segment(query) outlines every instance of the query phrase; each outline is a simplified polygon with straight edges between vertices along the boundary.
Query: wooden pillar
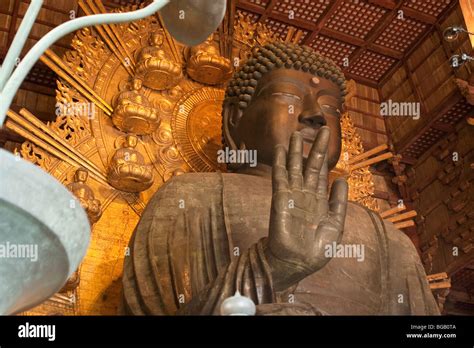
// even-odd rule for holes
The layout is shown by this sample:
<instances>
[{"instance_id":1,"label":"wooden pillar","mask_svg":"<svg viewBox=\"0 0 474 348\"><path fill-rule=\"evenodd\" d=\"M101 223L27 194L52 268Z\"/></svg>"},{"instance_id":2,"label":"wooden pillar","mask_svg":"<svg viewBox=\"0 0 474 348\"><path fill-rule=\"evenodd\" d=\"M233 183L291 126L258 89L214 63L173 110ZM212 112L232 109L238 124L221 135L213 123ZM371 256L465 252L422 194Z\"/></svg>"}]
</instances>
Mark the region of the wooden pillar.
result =
<instances>
[{"instance_id":1,"label":"wooden pillar","mask_svg":"<svg viewBox=\"0 0 474 348\"><path fill-rule=\"evenodd\" d=\"M470 0L460 0L459 2L466 26L467 31L474 33L474 3ZM470 39L472 48L474 49L474 35L470 35Z\"/></svg>"}]
</instances>

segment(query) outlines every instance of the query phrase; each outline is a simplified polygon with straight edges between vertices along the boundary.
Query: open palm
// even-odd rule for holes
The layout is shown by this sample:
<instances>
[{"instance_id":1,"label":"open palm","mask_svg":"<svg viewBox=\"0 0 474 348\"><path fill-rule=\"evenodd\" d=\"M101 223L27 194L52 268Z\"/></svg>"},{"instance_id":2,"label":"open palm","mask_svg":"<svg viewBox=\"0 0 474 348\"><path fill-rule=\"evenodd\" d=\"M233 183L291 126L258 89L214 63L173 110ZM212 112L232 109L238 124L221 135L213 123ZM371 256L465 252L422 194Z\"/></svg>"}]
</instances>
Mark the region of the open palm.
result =
<instances>
[{"instance_id":1,"label":"open palm","mask_svg":"<svg viewBox=\"0 0 474 348\"><path fill-rule=\"evenodd\" d=\"M304 169L303 166L303 139L299 132L293 133L290 140L288 155L288 161L285 147L278 145L275 150L272 181L273 191L269 236L267 241L266 254L271 267L275 286L281 290L293 285L300 280L322 268L331 259L324 256L325 246L340 240L344 227L347 203L347 182L343 179L338 179L333 183L329 200L327 195L328 179L327 151L330 131L328 127L322 127L319 131L309 155Z\"/></svg>"}]
</instances>

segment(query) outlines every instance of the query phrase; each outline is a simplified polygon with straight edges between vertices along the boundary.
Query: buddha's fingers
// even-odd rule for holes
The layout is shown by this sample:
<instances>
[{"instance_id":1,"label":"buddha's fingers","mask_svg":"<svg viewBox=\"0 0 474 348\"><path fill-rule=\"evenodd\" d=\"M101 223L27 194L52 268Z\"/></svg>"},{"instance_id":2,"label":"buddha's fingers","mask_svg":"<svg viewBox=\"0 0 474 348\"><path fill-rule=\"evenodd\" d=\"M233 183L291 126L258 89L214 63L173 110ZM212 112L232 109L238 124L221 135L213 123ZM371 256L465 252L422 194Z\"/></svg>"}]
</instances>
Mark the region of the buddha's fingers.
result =
<instances>
[{"instance_id":1,"label":"buddha's fingers","mask_svg":"<svg viewBox=\"0 0 474 348\"><path fill-rule=\"evenodd\" d=\"M325 202L323 203L327 203L327 199L328 177L328 157L327 152L324 157L323 164L320 171L317 186L316 193L317 199Z\"/></svg>"},{"instance_id":2,"label":"buddha's fingers","mask_svg":"<svg viewBox=\"0 0 474 348\"><path fill-rule=\"evenodd\" d=\"M331 192L330 197L329 204L330 220L332 220L333 224L337 226L340 232L342 232L344 228L347 207L348 195L348 186L347 181L343 178L337 178L334 182L331 188Z\"/></svg>"},{"instance_id":3,"label":"buddha's fingers","mask_svg":"<svg viewBox=\"0 0 474 348\"><path fill-rule=\"evenodd\" d=\"M288 178L288 174L286 168L286 148L282 145L277 145L275 148L272 171L272 185L274 194L280 191L288 191L289 189Z\"/></svg>"},{"instance_id":4,"label":"buddha's fingers","mask_svg":"<svg viewBox=\"0 0 474 348\"><path fill-rule=\"evenodd\" d=\"M306 165L304 173L304 181L305 189L316 193L318 188L318 184L320 176L321 171L327 151L329 140L330 132L329 127L325 126L321 127L314 142L309 155Z\"/></svg>"},{"instance_id":5,"label":"buddha's fingers","mask_svg":"<svg viewBox=\"0 0 474 348\"><path fill-rule=\"evenodd\" d=\"M303 183L302 169L303 165L303 138L299 132L294 132L291 136L289 145L288 160L288 164L287 168L288 172L289 185L292 190L297 189L302 189Z\"/></svg>"}]
</instances>

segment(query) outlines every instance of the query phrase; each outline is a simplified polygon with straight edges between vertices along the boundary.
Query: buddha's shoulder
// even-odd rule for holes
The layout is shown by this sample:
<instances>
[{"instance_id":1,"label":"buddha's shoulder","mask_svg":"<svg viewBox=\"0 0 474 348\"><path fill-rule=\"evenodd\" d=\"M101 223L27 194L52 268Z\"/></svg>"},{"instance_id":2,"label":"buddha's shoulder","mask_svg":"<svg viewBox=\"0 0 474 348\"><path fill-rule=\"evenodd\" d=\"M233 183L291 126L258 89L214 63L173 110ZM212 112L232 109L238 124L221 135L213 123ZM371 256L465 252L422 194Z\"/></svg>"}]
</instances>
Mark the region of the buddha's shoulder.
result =
<instances>
[{"instance_id":1,"label":"buddha's shoulder","mask_svg":"<svg viewBox=\"0 0 474 348\"><path fill-rule=\"evenodd\" d=\"M237 187L250 185L253 186L271 186L271 181L267 179L261 178L256 176L240 174L214 172L216 173L188 173L173 177L164 184L157 192L174 190L195 192L206 191L217 191L222 190L222 187Z\"/></svg>"},{"instance_id":2,"label":"buddha's shoulder","mask_svg":"<svg viewBox=\"0 0 474 348\"><path fill-rule=\"evenodd\" d=\"M405 254L410 253L417 254L416 249L411 239L402 231L396 228L392 222L382 219L379 214L365 207L358 203L353 202L349 202L347 208L345 227L345 233L352 235L356 235L367 234L368 231L373 231L369 234L373 237L376 237L378 241L385 239L388 244L390 249L396 249Z\"/></svg>"},{"instance_id":3,"label":"buddha's shoulder","mask_svg":"<svg viewBox=\"0 0 474 348\"><path fill-rule=\"evenodd\" d=\"M221 194L223 189L230 190L241 190L252 191L252 188L271 189L271 180L249 175L229 173L211 172L213 173L186 173L172 178L165 183L157 192L154 196L165 197L178 194L197 197L202 195L206 196L215 193Z\"/></svg>"}]
</instances>

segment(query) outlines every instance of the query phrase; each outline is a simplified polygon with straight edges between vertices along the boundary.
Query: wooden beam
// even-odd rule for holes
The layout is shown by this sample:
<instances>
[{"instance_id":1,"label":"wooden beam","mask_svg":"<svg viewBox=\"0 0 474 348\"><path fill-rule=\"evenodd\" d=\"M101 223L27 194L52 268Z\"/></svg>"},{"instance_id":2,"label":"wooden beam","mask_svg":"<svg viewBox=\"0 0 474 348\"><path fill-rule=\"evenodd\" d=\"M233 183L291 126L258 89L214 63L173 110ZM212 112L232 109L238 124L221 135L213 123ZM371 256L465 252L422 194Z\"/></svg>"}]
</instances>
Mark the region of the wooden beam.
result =
<instances>
[{"instance_id":1,"label":"wooden beam","mask_svg":"<svg viewBox=\"0 0 474 348\"><path fill-rule=\"evenodd\" d=\"M320 30L320 34L339 41L355 46L362 46L366 43L364 40L357 37L354 37L350 35L337 31L336 30L324 27Z\"/></svg>"},{"instance_id":2,"label":"wooden beam","mask_svg":"<svg viewBox=\"0 0 474 348\"><path fill-rule=\"evenodd\" d=\"M432 128L442 131L446 133L450 133L454 131L455 127L450 124L443 123L439 122L437 122L432 125Z\"/></svg>"},{"instance_id":3,"label":"wooden beam","mask_svg":"<svg viewBox=\"0 0 474 348\"><path fill-rule=\"evenodd\" d=\"M341 3L342 3L342 0L335 0L332 5L328 6L317 22L316 27L311 33L311 34L307 36L303 42L303 44L309 45L319 34L321 30L324 26L326 23L336 11Z\"/></svg>"},{"instance_id":4,"label":"wooden beam","mask_svg":"<svg viewBox=\"0 0 474 348\"><path fill-rule=\"evenodd\" d=\"M379 213L382 218L386 218L390 216L394 215L400 212L405 210L407 208L404 206L398 206L398 205L394 207Z\"/></svg>"},{"instance_id":5,"label":"wooden beam","mask_svg":"<svg viewBox=\"0 0 474 348\"><path fill-rule=\"evenodd\" d=\"M437 18L433 16L423 13L406 6L403 6L401 9L406 16L426 24L432 25L436 23L437 22Z\"/></svg>"},{"instance_id":6,"label":"wooden beam","mask_svg":"<svg viewBox=\"0 0 474 348\"><path fill-rule=\"evenodd\" d=\"M392 0L369 0L369 3L382 7L389 10L393 10L397 5L396 1Z\"/></svg>"},{"instance_id":7,"label":"wooden beam","mask_svg":"<svg viewBox=\"0 0 474 348\"><path fill-rule=\"evenodd\" d=\"M373 88L377 88L378 84L373 80L371 80L367 78L359 76L349 72L345 72L344 74L347 79L352 79L356 80L356 81Z\"/></svg>"},{"instance_id":8,"label":"wooden beam","mask_svg":"<svg viewBox=\"0 0 474 348\"><path fill-rule=\"evenodd\" d=\"M409 156L404 155L403 154L401 159L400 162L412 165L414 165L417 161L418 160L414 158Z\"/></svg>"},{"instance_id":9,"label":"wooden beam","mask_svg":"<svg viewBox=\"0 0 474 348\"><path fill-rule=\"evenodd\" d=\"M415 222L412 220L408 220L406 221L401 222L394 224L394 226L395 228L400 229L415 226Z\"/></svg>"},{"instance_id":10,"label":"wooden beam","mask_svg":"<svg viewBox=\"0 0 474 348\"><path fill-rule=\"evenodd\" d=\"M426 277L429 282L432 281L443 280L448 278L448 274L445 272L440 272L442 273L431 274L426 276Z\"/></svg>"},{"instance_id":11,"label":"wooden beam","mask_svg":"<svg viewBox=\"0 0 474 348\"><path fill-rule=\"evenodd\" d=\"M351 165L360 161L364 160L369 157L379 153L388 149L388 145L386 144L381 144L381 145L366 151L354 157L349 159L348 164Z\"/></svg>"},{"instance_id":12,"label":"wooden beam","mask_svg":"<svg viewBox=\"0 0 474 348\"><path fill-rule=\"evenodd\" d=\"M403 53L395 50L391 48L386 47L376 44L371 43L366 46L367 49L386 56L399 60L403 58Z\"/></svg>"},{"instance_id":13,"label":"wooden beam","mask_svg":"<svg viewBox=\"0 0 474 348\"><path fill-rule=\"evenodd\" d=\"M258 21L259 22L263 24L267 18L271 13L277 2L277 0L271 0L268 4L264 12L261 16Z\"/></svg>"},{"instance_id":14,"label":"wooden beam","mask_svg":"<svg viewBox=\"0 0 474 348\"><path fill-rule=\"evenodd\" d=\"M415 83L413 79L412 73L409 68L407 62L407 60L403 60L403 66L405 70L407 77L408 82L415 96L415 97L420 104L420 111L421 115L423 115L427 114L427 106L425 101L422 96L421 92L418 87Z\"/></svg>"},{"instance_id":15,"label":"wooden beam","mask_svg":"<svg viewBox=\"0 0 474 348\"><path fill-rule=\"evenodd\" d=\"M442 48L443 47L434 45L433 48L426 52L425 53L425 57L429 57L435 54L438 50L442 50ZM410 71L416 72L421 66L425 64L425 60L422 60L413 65L410 67ZM445 60L447 61L447 55ZM442 65L441 63L440 67Z\"/></svg>"},{"instance_id":16,"label":"wooden beam","mask_svg":"<svg viewBox=\"0 0 474 348\"><path fill-rule=\"evenodd\" d=\"M444 281L432 283L429 284L431 290L438 289L444 289L449 288L451 287L451 283L450 280L446 280L448 281Z\"/></svg>"},{"instance_id":17,"label":"wooden beam","mask_svg":"<svg viewBox=\"0 0 474 348\"><path fill-rule=\"evenodd\" d=\"M349 168L350 171L352 171L360 168L367 167L374 164L388 159L393 157L393 155L391 152L387 152L377 156L352 165Z\"/></svg>"},{"instance_id":18,"label":"wooden beam","mask_svg":"<svg viewBox=\"0 0 474 348\"><path fill-rule=\"evenodd\" d=\"M393 65L392 66L379 81L377 85L377 88L379 92L381 99L383 99L386 97L381 95L380 91L382 88L395 73L403 64L403 62L404 58L403 58L397 62Z\"/></svg>"},{"instance_id":19,"label":"wooden beam","mask_svg":"<svg viewBox=\"0 0 474 348\"><path fill-rule=\"evenodd\" d=\"M414 210L410 210L412 211L405 212L401 214L395 216L387 217L386 221L387 220L394 223L397 222L409 219L414 217L417 216L417 212Z\"/></svg>"},{"instance_id":20,"label":"wooden beam","mask_svg":"<svg viewBox=\"0 0 474 348\"><path fill-rule=\"evenodd\" d=\"M387 192L378 190L374 190L374 194L373 192L372 197L384 200L388 200L389 198L389 194Z\"/></svg>"},{"instance_id":21,"label":"wooden beam","mask_svg":"<svg viewBox=\"0 0 474 348\"><path fill-rule=\"evenodd\" d=\"M265 11L265 9L260 6L253 4L254 3L244 2L238 1L236 4L236 8L256 13L260 15L263 15Z\"/></svg>"}]
</instances>

